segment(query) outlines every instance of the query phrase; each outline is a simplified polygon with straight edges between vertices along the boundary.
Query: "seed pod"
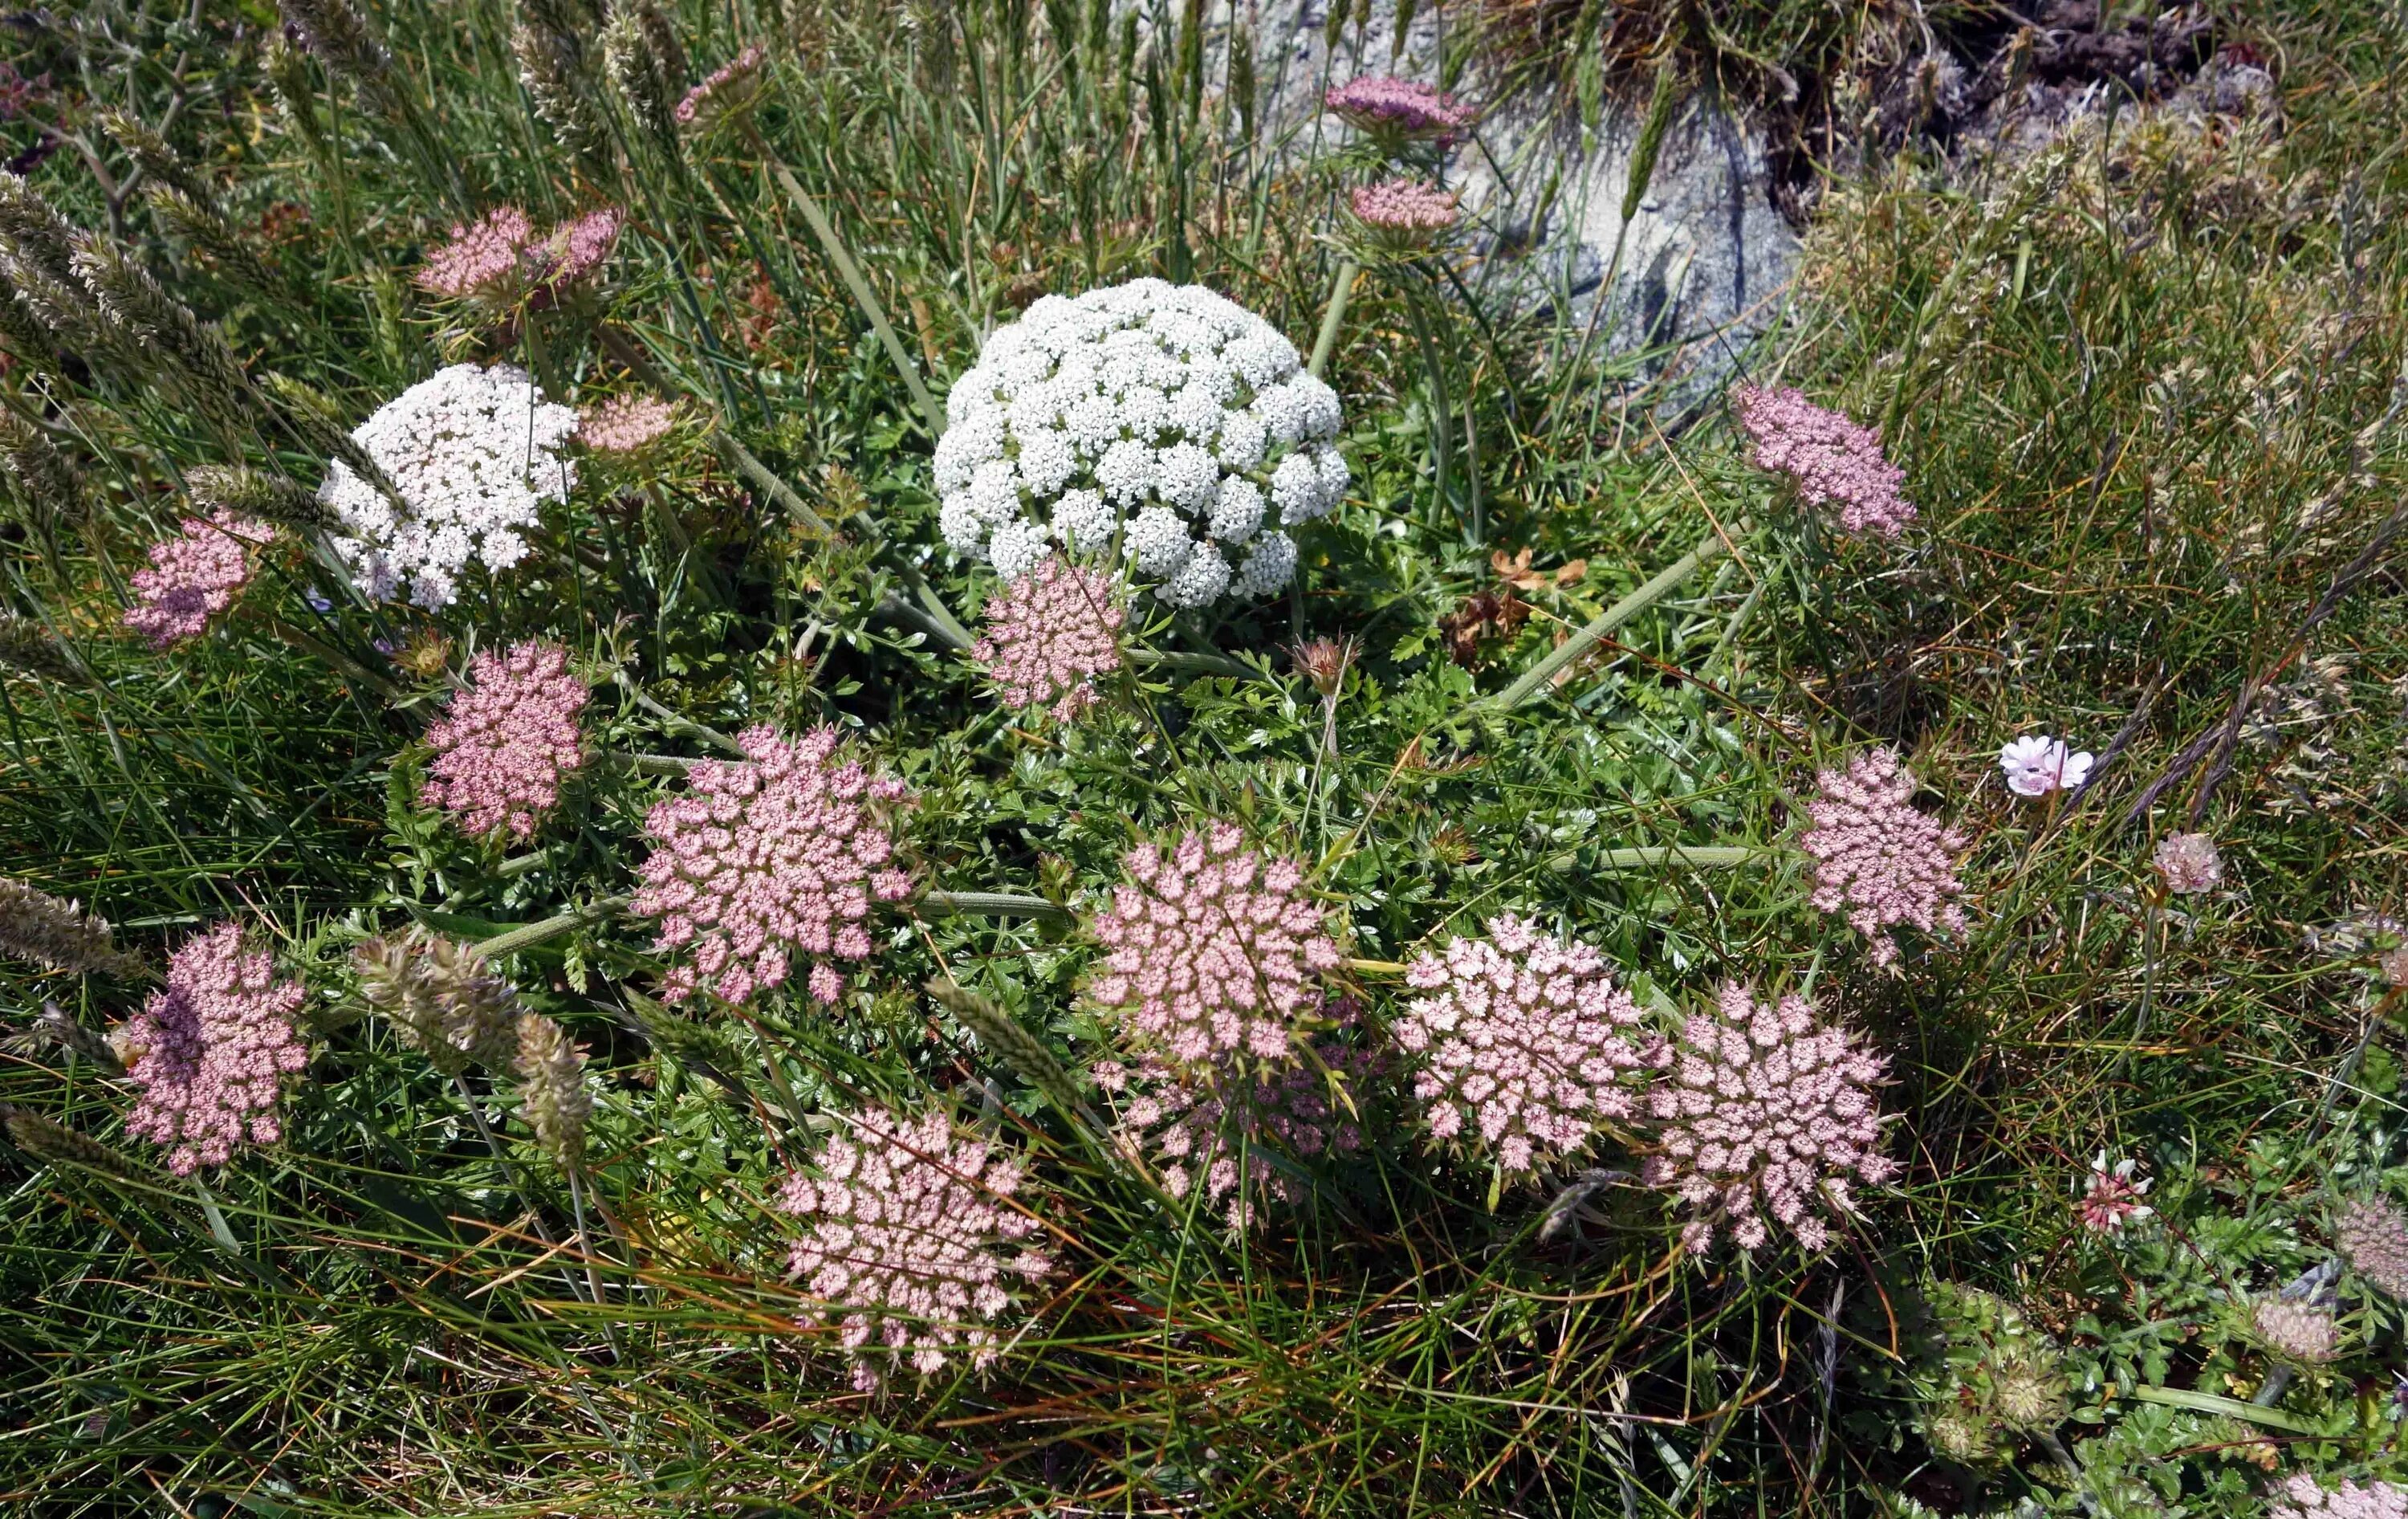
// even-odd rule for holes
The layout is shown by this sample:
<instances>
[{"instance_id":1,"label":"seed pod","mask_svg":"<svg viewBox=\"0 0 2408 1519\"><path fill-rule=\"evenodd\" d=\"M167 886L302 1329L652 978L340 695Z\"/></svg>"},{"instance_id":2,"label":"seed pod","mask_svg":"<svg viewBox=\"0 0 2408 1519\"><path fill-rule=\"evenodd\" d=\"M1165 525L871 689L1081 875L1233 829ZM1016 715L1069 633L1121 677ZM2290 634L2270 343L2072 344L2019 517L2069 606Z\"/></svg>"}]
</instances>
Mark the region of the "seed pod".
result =
<instances>
[{"instance_id":1,"label":"seed pod","mask_svg":"<svg viewBox=\"0 0 2408 1519\"><path fill-rule=\"evenodd\" d=\"M12 1105L0 1104L0 1124L10 1140L26 1154L48 1164L77 1167L129 1181L148 1181L155 1174L112 1148L43 1116Z\"/></svg>"},{"instance_id":2,"label":"seed pod","mask_svg":"<svg viewBox=\"0 0 2408 1519\"><path fill-rule=\"evenodd\" d=\"M365 1002L390 1021L397 1033L444 1075L457 1078L474 1062L497 1070L511 1059L518 1045L517 1022L522 1012L513 985L489 971L470 946L416 926L401 937L371 939L355 947L351 959Z\"/></svg>"},{"instance_id":3,"label":"seed pod","mask_svg":"<svg viewBox=\"0 0 2408 1519\"><path fill-rule=\"evenodd\" d=\"M537 1141L563 1169L576 1169L581 1163L586 1127L594 1103L584 1077L585 1055L570 1043L566 1031L557 1022L534 1012L521 1013L516 1025L518 1046L515 1068L521 1081L522 1114L535 1132Z\"/></svg>"},{"instance_id":4,"label":"seed pod","mask_svg":"<svg viewBox=\"0 0 2408 1519\"><path fill-rule=\"evenodd\" d=\"M0 877L0 953L29 961L58 973L105 973L134 979L147 973L142 960L116 948L108 923L74 903L48 894L12 878Z\"/></svg>"}]
</instances>

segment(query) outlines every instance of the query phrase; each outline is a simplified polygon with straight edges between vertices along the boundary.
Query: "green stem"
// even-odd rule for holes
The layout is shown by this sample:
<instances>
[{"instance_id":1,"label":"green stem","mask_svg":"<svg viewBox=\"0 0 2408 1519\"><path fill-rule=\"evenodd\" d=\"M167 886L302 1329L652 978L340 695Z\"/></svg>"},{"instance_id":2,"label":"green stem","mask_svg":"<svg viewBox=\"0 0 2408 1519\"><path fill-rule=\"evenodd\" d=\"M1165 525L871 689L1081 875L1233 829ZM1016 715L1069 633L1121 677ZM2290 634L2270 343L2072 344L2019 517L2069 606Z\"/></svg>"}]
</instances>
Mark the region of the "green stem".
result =
<instances>
[{"instance_id":1,"label":"green stem","mask_svg":"<svg viewBox=\"0 0 2408 1519\"><path fill-rule=\"evenodd\" d=\"M713 430L714 445L724 459L808 530L821 537L832 537L834 528L740 442L724 425Z\"/></svg>"},{"instance_id":2,"label":"green stem","mask_svg":"<svg viewBox=\"0 0 2408 1519\"><path fill-rule=\"evenodd\" d=\"M640 708L660 719L673 729L697 738L729 754L742 758L751 758L736 740L721 731L685 717L659 702L643 690L623 667L614 672L613 680Z\"/></svg>"},{"instance_id":3,"label":"green stem","mask_svg":"<svg viewBox=\"0 0 2408 1519\"><path fill-rule=\"evenodd\" d=\"M1498 707L1511 710L1547 688L1554 676L1584 654L1592 647L1675 589L1705 564L1727 552L1722 537L1714 537L1706 540L1584 626L1501 693L1488 700Z\"/></svg>"},{"instance_id":4,"label":"green stem","mask_svg":"<svg viewBox=\"0 0 2408 1519\"><path fill-rule=\"evenodd\" d=\"M921 408L934 436L941 437L946 427L945 412L927 389L917 365L890 323L882 306L824 211L768 149L766 142L756 143L780 183L812 231L890 357L915 403Z\"/></svg>"},{"instance_id":5,"label":"green stem","mask_svg":"<svg viewBox=\"0 0 2408 1519\"><path fill-rule=\"evenodd\" d=\"M1319 379L1324 373L1334 348L1346 308L1361 266L1359 261L1352 255L1341 256L1332 283L1324 316L1308 365L1308 372Z\"/></svg>"},{"instance_id":6,"label":"green stem","mask_svg":"<svg viewBox=\"0 0 2408 1519\"><path fill-rule=\"evenodd\" d=\"M1423 356L1430 394L1428 406L1437 503L1441 513L1453 512L1451 467L1453 416L1440 356L1417 292L1408 292L1406 306ZM1481 538L1475 524L1466 522L1475 547Z\"/></svg>"},{"instance_id":7,"label":"green stem","mask_svg":"<svg viewBox=\"0 0 2408 1519\"><path fill-rule=\"evenodd\" d=\"M1584 862L1576 854L1556 855L1548 863L1558 869L1584 864L1587 869L1612 871L1646 869L1670 865L1683 865L1697 868L1734 867L1774 854L1772 850L1753 846L1712 846L1659 845L1610 848L1596 859Z\"/></svg>"},{"instance_id":8,"label":"green stem","mask_svg":"<svg viewBox=\"0 0 2408 1519\"><path fill-rule=\"evenodd\" d=\"M1068 924L1077 922L1075 913L1042 897L1005 893L929 891L919 899L922 912L933 915L956 915L1029 918Z\"/></svg>"},{"instance_id":9,"label":"green stem","mask_svg":"<svg viewBox=\"0 0 2408 1519\"><path fill-rule=\"evenodd\" d=\"M613 918L628 907L630 898L623 896L599 898L584 906L505 931L469 946L478 957L492 960L556 939L582 927Z\"/></svg>"},{"instance_id":10,"label":"green stem","mask_svg":"<svg viewBox=\"0 0 2408 1519\"><path fill-rule=\"evenodd\" d=\"M1242 680L1254 680L1263 672L1226 656L1209 653L1167 652L1134 647L1126 652L1132 665L1222 675Z\"/></svg>"}]
</instances>

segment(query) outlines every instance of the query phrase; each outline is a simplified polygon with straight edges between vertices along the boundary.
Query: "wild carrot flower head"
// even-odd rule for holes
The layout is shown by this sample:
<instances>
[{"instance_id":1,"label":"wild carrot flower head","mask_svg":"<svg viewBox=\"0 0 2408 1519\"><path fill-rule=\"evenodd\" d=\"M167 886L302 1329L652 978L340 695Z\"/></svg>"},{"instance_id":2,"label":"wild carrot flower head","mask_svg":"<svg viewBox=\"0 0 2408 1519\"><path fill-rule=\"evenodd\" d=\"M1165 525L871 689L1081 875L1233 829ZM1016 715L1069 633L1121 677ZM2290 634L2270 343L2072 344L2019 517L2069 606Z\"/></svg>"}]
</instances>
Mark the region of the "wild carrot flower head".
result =
<instances>
[{"instance_id":1,"label":"wild carrot flower head","mask_svg":"<svg viewBox=\"0 0 2408 1519\"><path fill-rule=\"evenodd\" d=\"M2153 854L2153 861L2170 892L2182 895L2195 895L2211 891L2222 881L2221 858L2213 838L2208 834L2174 832L2163 837Z\"/></svg>"},{"instance_id":2,"label":"wild carrot flower head","mask_svg":"<svg viewBox=\"0 0 2408 1519\"><path fill-rule=\"evenodd\" d=\"M1065 565L1059 557L1049 557L1037 570L1009 583L986 602L986 627L972 654L988 668L1006 705L1018 709L1047 704L1057 721L1071 722L1096 699L1093 678L1118 669L1123 660L1119 638L1126 618L1119 584L1103 571Z\"/></svg>"},{"instance_id":3,"label":"wild carrot flower head","mask_svg":"<svg viewBox=\"0 0 2408 1519\"><path fill-rule=\"evenodd\" d=\"M531 289L542 301L555 301L564 294L589 281L607 261L624 226L624 214L614 208L604 208L587 211L560 223L541 240L529 247L526 260Z\"/></svg>"},{"instance_id":4,"label":"wild carrot flower head","mask_svg":"<svg viewBox=\"0 0 2408 1519\"><path fill-rule=\"evenodd\" d=\"M1265 320L1207 289L1145 279L1068 298L1045 296L987 339L977 365L955 380L947 399L949 425L933 456L941 532L957 553L989 562L1007 581L1034 571L1057 547L1092 552L1118 540L1136 578L1168 607L1201 607L1225 598L1254 598L1287 586L1297 565L1297 546L1283 530L1327 514L1342 499L1352 476L1335 443L1342 414L1335 391L1306 371L1293 345Z\"/></svg>"},{"instance_id":5,"label":"wild carrot flower head","mask_svg":"<svg viewBox=\"0 0 2408 1519\"><path fill-rule=\"evenodd\" d=\"M306 996L298 982L278 980L270 954L246 947L239 926L227 924L186 942L172 957L165 984L121 1032L130 1082L140 1093L126 1124L127 1130L166 1147L168 1169L182 1177L204 1166L222 1166L242 1142L273 1143L281 1136L276 1110L282 1077L304 1067L306 1055L293 1021Z\"/></svg>"},{"instance_id":6,"label":"wild carrot flower head","mask_svg":"<svg viewBox=\"0 0 2408 1519\"><path fill-rule=\"evenodd\" d=\"M2334 1239L2341 1254L2358 1275L2394 1297L2408 1302L2408 1215L2388 1197L2364 1197L2344 1204L2335 1222Z\"/></svg>"},{"instance_id":7,"label":"wild carrot flower head","mask_svg":"<svg viewBox=\"0 0 2408 1519\"><path fill-rule=\"evenodd\" d=\"M2043 734L2016 738L2000 748L2000 765L2009 789L2020 795L2036 798L2058 790L2072 790L2086 783L2095 760L2089 752L2072 752L2065 742Z\"/></svg>"},{"instance_id":8,"label":"wild carrot flower head","mask_svg":"<svg viewBox=\"0 0 2408 1519\"><path fill-rule=\"evenodd\" d=\"M1885 928L1906 923L1928 932L1963 930L1966 919L1955 899L1963 890L1956 863L1969 843L1965 836L1912 807L1916 781L1892 751L1883 747L1854 755L1843 769L1825 770L1818 775L1818 796L1807 806L1811 825L1800 838L1800 848L1815 860L1816 886L1811 900L1821 910L1846 913L1852 925L1868 939L1875 965L1886 965L1898 958L1898 946Z\"/></svg>"},{"instance_id":9,"label":"wild carrot flower head","mask_svg":"<svg viewBox=\"0 0 2408 1519\"><path fill-rule=\"evenodd\" d=\"M1121 1139L1153 1156L1168 1193L1182 1199L1200 1182L1206 1203L1219 1209L1233 1232L1263 1221L1263 1202L1297 1203L1305 1197L1293 1168L1326 1157L1356 1154L1364 1143L1360 1112L1383 1062L1361 1045L1351 1007L1332 1004L1340 1032L1312 1044L1316 1059L1245 1071L1234 1061L1182 1072L1151 1057L1097 1063L1091 1071L1100 1088L1112 1095ZM1332 1095L1332 1076L1345 1097Z\"/></svg>"},{"instance_id":10,"label":"wild carrot flower head","mask_svg":"<svg viewBox=\"0 0 2408 1519\"><path fill-rule=\"evenodd\" d=\"M2330 1309L2311 1302L2277 1297L2259 1297L2251 1307L2250 1326L2272 1352L2294 1361L2317 1365L2331 1360L2339 1354L2339 1332L2336 1317Z\"/></svg>"},{"instance_id":11,"label":"wild carrot flower head","mask_svg":"<svg viewBox=\"0 0 2408 1519\"><path fill-rule=\"evenodd\" d=\"M569 669L566 651L557 645L530 640L500 653L482 652L472 661L467 685L450 697L446 717L429 729L428 741L435 752L422 800L459 815L463 831L479 837L505 827L518 839L533 834L539 817L556 805L561 780L583 763L579 718L587 701L587 684Z\"/></svg>"},{"instance_id":12,"label":"wild carrot flower head","mask_svg":"<svg viewBox=\"0 0 2408 1519\"><path fill-rule=\"evenodd\" d=\"M397 1033L444 1075L457 1077L474 1061L494 1071L506 1068L515 1048L515 1021L522 1010L512 983L492 972L468 945L415 925L401 936L372 938L354 947L351 958L364 1001L391 1023Z\"/></svg>"},{"instance_id":13,"label":"wild carrot flower head","mask_svg":"<svg viewBox=\"0 0 2408 1519\"><path fill-rule=\"evenodd\" d=\"M805 1326L837 1324L853 1362L853 1384L866 1392L882 1385L883 1369L908 1367L924 1376L942 1370L953 1354L967 1352L973 1367L986 1369L999 1354L994 1325L1010 1305L1012 1286L1040 1280L1053 1270L1052 1257L1034 1244L1043 1231L1037 1220L1012 1204L1025 1179L1020 1161L998 1154L986 1139L958 1131L941 1111L909 1119L872 1107L842 1116L810 1168L788 1178L780 1207L804 1220L804 1232L790 1245L790 1272L820 1305L802 1315Z\"/></svg>"},{"instance_id":14,"label":"wild carrot flower head","mask_svg":"<svg viewBox=\"0 0 2408 1519\"><path fill-rule=\"evenodd\" d=\"M795 954L810 960L807 989L814 999L832 1002L843 988L833 960L864 961L873 951L866 924L874 902L897 900L910 892L910 879L894 864L897 848L891 813L909 795L900 781L873 775L847 753L837 729L824 725L791 739L762 724L738 736L747 761L702 761L690 767L686 794L657 803L646 819L654 852L640 865L634 910L659 920L655 949L688 956L663 979L664 996L680 1001L705 990L736 1004L785 982Z\"/></svg>"},{"instance_id":15,"label":"wild carrot flower head","mask_svg":"<svg viewBox=\"0 0 2408 1519\"><path fill-rule=\"evenodd\" d=\"M1141 844L1125 858L1129 879L1089 926L1107 953L1087 991L1095 1002L1116 1012L1129 1036L1178 1064L1196 1066L1234 1055L1274 1061L1291 1059L1290 1025L1320 1004L1319 982L1340 959L1321 907L1303 893L1303 868L1293 859L1254 853L1234 824L1216 822L1182 837L1168 848Z\"/></svg>"},{"instance_id":16,"label":"wild carrot flower head","mask_svg":"<svg viewBox=\"0 0 2408 1519\"><path fill-rule=\"evenodd\" d=\"M676 419L676 408L671 402L649 395L630 395L610 398L580 410L576 437L588 448L598 452L625 455L638 452L668 433Z\"/></svg>"},{"instance_id":17,"label":"wild carrot flower head","mask_svg":"<svg viewBox=\"0 0 2408 1519\"><path fill-rule=\"evenodd\" d=\"M2314 1474L2300 1471L2275 1487L2276 1502L2268 1510L2268 1519L2408 1519L2408 1488L2386 1481L2372 1481L2363 1484L2344 1478L2336 1488L2326 1488Z\"/></svg>"},{"instance_id":18,"label":"wild carrot flower head","mask_svg":"<svg viewBox=\"0 0 2408 1519\"><path fill-rule=\"evenodd\" d=\"M1459 215L1456 195L1436 185L1409 179L1397 179L1351 190L1350 197L1352 215L1374 251L1399 257L1429 249L1455 225Z\"/></svg>"},{"instance_id":19,"label":"wild carrot flower head","mask_svg":"<svg viewBox=\"0 0 2408 1519\"><path fill-rule=\"evenodd\" d=\"M1766 389L1741 384L1730 392L1740 425L1752 440L1751 458L1757 467L1786 477L1809 507L1835 510L1839 527L1847 534L1897 538L1917 512L1900 492L1905 473L1886 459L1878 429L1857 425L1842 413L1815 406L1795 388Z\"/></svg>"},{"instance_id":20,"label":"wild carrot flower head","mask_svg":"<svg viewBox=\"0 0 2408 1519\"><path fill-rule=\"evenodd\" d=\"M1385 76L1363 76L1330 89L1325 94L1325 107L1351 125L1393 147L1410 141L1435 141L1444 146L1477 118L1471 107L1430 85Z\"/></svg>"},{"instance_id":21,"label":"wild carrot flower head","mask_svg":"<svg viewBox=\"0 0 2408 1519\"><path fill-rule=\"evenodd\" d=\"M459 579L472 560L498 572L518 565L530 551L524 531L538 523L545 503L564 500L577 481L577 463L561 450L578 423L574 409L550 402L523 370L462 365L444 369L378 410L351 435L398 490L400 506L337 459L318 494L349 530L336 544L364 592L380 599L403 591L420 606L437 610L456 599Z\"/></svg>"},{"instance_id":22,"label":"wild carrot flower head","mask_svg":"<svg viewBox=\"0 0 2408 1519\"><path fill-rule=\"evenodd\" d=\"M0 955L30 961L48 970L64 973L107 972L121 975L139 975L143 969L140 959L117 948L106 919L12 878L0 877Z\"/></svg>"},{"instance_id":23,"label":"wild carrot flower head","mask_svg":"<svg viewBox=\"0 0 2408 1519\"><path fill-rule=\"evenodd\" d=\"M1651 1115L1660 1128L1661 1153L1647 1162L1642 1178L1650 1184L1673 1188L1697 1213L1682 1237L1695 1250L1711 1246L1717 1225L1727 1223L1735 1244L1751 1252L1770 1238L1769 1219L1785 1226L1807 1250L1821 1250L1831 1239L1825 1216L1853 1212L1850 1177L1879 1185L1899 1174L1899 1164L1880 1154L1881 1121L1873 1093L1885 1075L1885 1060L1863 1049L1854 1030L1823 1023L1809 1001L1791 994L1773 1003L1756 1003L1747 988L1734 982L1723 987L1717 1015L1694 1015L1685 1024L1667 1076L1652 1090Z\"/></svg>"},{"instance_id":24,"label":"wild carrot flower head","mask_svg":"<svg viewBox=\"0 0 2408 1519\"><path fill-rule=\"evenodd\" d=\"M507 304L523 293L525 251L536 236L534 225L523 209L503 205L476 222L453 225L449 242L429 253L414 279L420 288L440 298Z\"/></svg>"},{"instance_id":25,"label":"wild carrot flower head","mask_svg":"<svg viewBox=\"0 0 2408 1519\"><path fill-rule=\"evenodd\" d=\"M732 60L688 91L671 111L679 127L690 130L706 130L744 111L759 97L767 54L759 45L748 45Z\"/></svg>"},{"instance_id":26,"label":"wild carrot flower head","mask_svg":"<svg viewBox=\"0 0 2408 1519\"><path fill-rule=\"evenodd\" d=\"M2126 1225L2153 1217L2154 1210L2142 1201L2154 1182L2147 1177L2136 1177L2137 1161L2128 1156L2110 1166L2103 1149L2096 1155L2080 1188L2076 1211L2085 1227L2094 1233L2119 1233Z\"/></svg>"},{"instance_id":27,"label":"wild carrot flower head","mask_svg":"<svg viewBox=\"0 0 2408 1519\"><path fill-rule=\"evenodd\" d=\"M137 604L123 614L123 624L145 637L159 651L201 635L213 617L225 610L251 575L250 551L271 540L275 531L262 523L221 511L208 519L183 518L179 536L155 543L149 550L150 566L130 578Z\"/></svg>"},{"instance_id":28,"label":"wild carrot flower head","mask_svg":"<svg viewBox=\"0 0 2408 1519\"><path fill-rule=\"evenodd\" d=\"M1636 1108L1630 1075L1661 1062L1664 1040L1638 1033L1643 1015L1635 1001L1611 981L1606 957L1590 945L1557 939L1508 913L1489 920L1485 939L1453 938L1442 953L1423 953L1407 969L1407 985L1416 993L1393 1028L1395 1040L1416 1067L1413 1090L1432 1136L1491 1155L1505 1173L1527 1173L1587 1145L1599 1120L1630 1118Z\"/></svg>"}]
</instances>

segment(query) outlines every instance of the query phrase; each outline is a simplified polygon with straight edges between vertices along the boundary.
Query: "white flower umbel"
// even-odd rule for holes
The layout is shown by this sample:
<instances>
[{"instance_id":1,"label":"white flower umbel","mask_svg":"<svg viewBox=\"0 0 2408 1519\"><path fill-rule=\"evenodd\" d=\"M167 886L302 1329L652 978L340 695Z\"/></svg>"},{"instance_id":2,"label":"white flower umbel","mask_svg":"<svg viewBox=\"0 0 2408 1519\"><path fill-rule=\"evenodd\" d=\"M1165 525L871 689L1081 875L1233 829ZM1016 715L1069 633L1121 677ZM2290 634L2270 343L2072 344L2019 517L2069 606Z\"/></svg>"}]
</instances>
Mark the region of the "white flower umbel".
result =
<instances>
[{"instance_id":1,"label":"white flower umbel","mask_svg":"<svg viewBox=\"0 0 2408 1519\"><path fill-rule=\"evenodd\" d=\"M1283 529L1327 514L1344 495L1352 476L1334 444L1341 418L1337 394L1303 369L1295 348L1264 320L1205 288L1143 279L1070 298L1045 296L987 340L977 365L956 380L948 398L948 429L934 455L943 536L959 553L989 561L1007 580L1026 574L1060 546L1093 551L1117 537L1134 571L1168 605L1198 608L1221 597L1254 598L1283 589L1294 575L1297 550Z\"/></svg>"},{"instance_id":2,"label":"white flower umbel","mask_svg":"<svg viewBox=\"0 0 2408 1519\"><path fill-rule=\"evenodd\" d=\"M544 502L564 499L577 481L576 462L562 450L579 424L574 408L550 402L525 373L514 367L462 365L446 368L382 407L351 436L391 479L407 510L337 460L318 494L349 532L336 542L362 592L380 600L402 595L422 607L437 609L455 600L459 576L473 558L494 570L509 569L529 552L523 530L538 523Z\"/></svg>"}]
</instances>

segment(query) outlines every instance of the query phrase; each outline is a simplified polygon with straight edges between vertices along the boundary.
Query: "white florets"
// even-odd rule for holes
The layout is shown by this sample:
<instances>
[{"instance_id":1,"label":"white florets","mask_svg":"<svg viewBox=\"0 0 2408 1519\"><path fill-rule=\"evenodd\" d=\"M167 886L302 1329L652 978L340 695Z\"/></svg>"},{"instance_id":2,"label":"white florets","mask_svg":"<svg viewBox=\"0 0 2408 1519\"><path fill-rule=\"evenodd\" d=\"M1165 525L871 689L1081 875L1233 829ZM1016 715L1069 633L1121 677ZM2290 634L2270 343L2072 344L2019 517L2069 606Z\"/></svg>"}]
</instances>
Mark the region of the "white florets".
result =
<instances>
[{"instance_id":1,"label":"white florets","mask_svg":"<svg viewBox=\"0 0 2408 1519\"><path fill-rule=\"evenodd\" d=\"M549 402L525 373L513 367L462 365L446 368L382 407L351 435L393 481L407 510L337 460L318 494L349 532L336 543L364 594L382 600L399 594L432 610L455 600L459 577L472 558L495 570L509 569L530 552L523 531L538 524L544 502L564 499L577 481L577 464L563 449L578 430L578 414L572 408Z\"/></svg>"},{"instance_id":2,"label":"white florets","mask_svg":"<svg viewBox=\"0 0 2408 1519\"><path fill-rule=\"evenodd\" d=\"M1351 472L1333 444L1342 418L1337 394L1303 369L1294 346L1260 318L1207 289L1145 279L1068 299L1048 295L988 339L978 364L956 381L947 400L949 426L934 455L941 532L957 552L989 561L1007 580L1034 569L1052 543L1094 551L1120 535L1123 552L1168 605L1200 607L1227 595L1253 599L1285 587L1297 563L1295 543L1266 522L1290 528L1333 510L1351 484Z\"/></svg>"}]
</instances>

